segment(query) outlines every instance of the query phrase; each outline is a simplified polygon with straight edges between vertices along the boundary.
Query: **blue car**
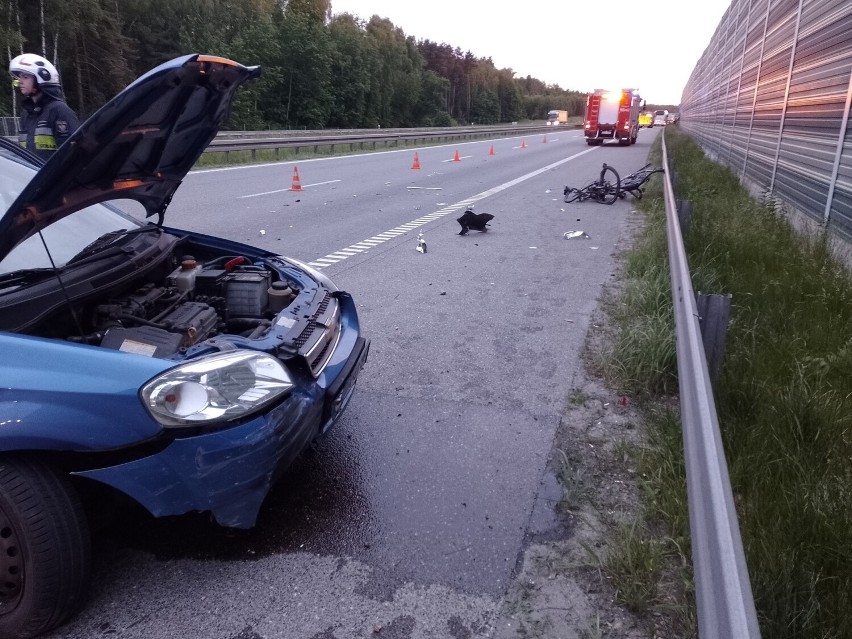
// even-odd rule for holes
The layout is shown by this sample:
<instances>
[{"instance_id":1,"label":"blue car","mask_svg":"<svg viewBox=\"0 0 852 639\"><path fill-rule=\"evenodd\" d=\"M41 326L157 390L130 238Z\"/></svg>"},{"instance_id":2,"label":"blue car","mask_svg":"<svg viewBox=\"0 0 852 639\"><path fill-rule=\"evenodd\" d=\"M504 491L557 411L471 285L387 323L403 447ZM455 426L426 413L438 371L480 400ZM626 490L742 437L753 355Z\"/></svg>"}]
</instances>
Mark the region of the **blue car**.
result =
<instances>
[{"instance_id":1,"label":"blue car","mask_svg":"<svg viewBox=\"0 0 852 639\"><path fill-rule=\"evenodd\" d=\"M90 567L89 493L126 496L157 517L207 511L223 527L250 528L279 473L312 441L329 430L346 406L369 350L352 298L319 272L298 261L236 242L163 226L165 210L178 186L227 118L236 89L261 71L216 56L190 55L167 62L139 78L84 123L44 165L4 139L0 145L0 271L0 637L33 637L63 623L84 603ZM108 203L116 199L134 199L144 206L147 218L130 216Z\"/></svg>"}]
</instances>

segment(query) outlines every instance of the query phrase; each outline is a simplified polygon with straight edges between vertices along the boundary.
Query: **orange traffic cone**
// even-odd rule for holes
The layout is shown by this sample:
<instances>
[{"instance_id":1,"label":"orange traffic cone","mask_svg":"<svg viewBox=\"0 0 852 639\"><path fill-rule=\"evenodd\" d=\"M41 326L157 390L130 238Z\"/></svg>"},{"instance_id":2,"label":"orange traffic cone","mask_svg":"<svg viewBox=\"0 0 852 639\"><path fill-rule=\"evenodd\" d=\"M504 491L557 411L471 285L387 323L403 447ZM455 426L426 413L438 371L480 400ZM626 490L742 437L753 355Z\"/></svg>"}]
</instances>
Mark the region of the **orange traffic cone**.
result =
<instances>
[{"instance_id":1,"label":"orange traffic cone","mask_svg":"<svg viewBox=\"0 0 852 639\"><path fill-rule=\"evenodd\" d=\"M290 189L292 191L301 191L302 189L298 172L297 166L294 166L294 171L292 181L292 185Z\"/></svg>"},{"instance_id":2,"label":"orange traffic cone","mask_svg":"<svg viewBox=\"0 0 852 639\"><path fill-rule=\"evenodd\" d=\"M418 154L419 153L415 152L414 160L411 169L421 169L421 166L419 160Z\"/></svg>"},{"instance_id":3,"label":"orange traffic cone","mask_svg":"<svg viewBox=\"0 0 852 639\"><path fill-rule=\"evenodd\" d=\"M495 153L493 145L492 144L489 151L489 155L491 156L495 155Z\"/></svg>"},{"instance_id":4,"label":"orange traffic cone","mask_svg":"<svg viewBox=\"0 0 852 639\"><path fill-rule=\"evenodd\" d=\"M525 141L522 141L521 147L519 148L525 149L526 147Z\"/></svg>"},{"instance_id":5,"label":"orange traffic cone","mask_svg":"<svg viewBox=\"0 0 852 639\"><path fill-rule=\"evenodd\" d=\"M458 162L460 161L460 157L458 152L456 149L455 154L453 160L454 162Z\"/></svg>"}]
</instances>

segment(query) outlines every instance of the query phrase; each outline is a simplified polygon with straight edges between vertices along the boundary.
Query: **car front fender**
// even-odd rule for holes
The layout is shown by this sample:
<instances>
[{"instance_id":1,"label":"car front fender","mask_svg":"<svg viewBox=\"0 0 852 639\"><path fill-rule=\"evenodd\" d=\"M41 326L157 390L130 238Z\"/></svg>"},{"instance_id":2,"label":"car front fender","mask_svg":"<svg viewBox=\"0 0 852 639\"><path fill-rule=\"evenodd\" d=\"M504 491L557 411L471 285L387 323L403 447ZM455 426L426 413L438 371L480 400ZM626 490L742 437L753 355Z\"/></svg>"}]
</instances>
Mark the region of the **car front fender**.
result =
<instances>
[{"instance_id":1,"label":"car front fender","mask_svg":"<svg viewBox=\"0 0 852 639\"><path fill-rule=\"evenodd\" d=\"M96 347L28 336L0 332L0 352L3 362L0 372L0 450L100 451L128 446L149 440L162 432L162 428L146 411L138 396L140 387L149 379L176 364L172 362Z\"/></svg>"}]
</instances>

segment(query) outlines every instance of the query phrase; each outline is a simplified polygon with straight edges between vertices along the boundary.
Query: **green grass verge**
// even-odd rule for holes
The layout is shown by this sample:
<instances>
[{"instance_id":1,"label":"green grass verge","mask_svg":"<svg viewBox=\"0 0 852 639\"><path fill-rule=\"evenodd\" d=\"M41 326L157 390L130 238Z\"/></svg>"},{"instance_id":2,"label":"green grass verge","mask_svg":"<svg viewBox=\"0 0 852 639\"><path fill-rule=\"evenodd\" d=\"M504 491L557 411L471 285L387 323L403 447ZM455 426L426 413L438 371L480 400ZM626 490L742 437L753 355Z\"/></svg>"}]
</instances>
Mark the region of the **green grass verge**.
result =
<instances>
[{"instance_id":1,"label":"green grass verge","mask_svg":"<svg viewBox=\"0 0 852 639\"><path fill-rule=\"evenodd\" d=\"M709 161L689 137L672 127L665 131L669 155L678 178L677 198L692 201L692 221L684 236L695 291L733 295L725 359L714 393L760 625L763 637L832 639L852 636L852 273L834 251L826 233L795 232L783 212L753 200L728 170ZM597 363L611 385L648 399L648 446L636 454L645 489L644 520L666 522L672 547L688 557L688 520L681 441L677 415L664 407L677 388L670 289L666 254L664 210L659 183L655 181L639 205L646 217L645 229L627 257L624 287L619 300L608 303L608 310L618 327L615 342ZM623 565L632 545L652 534L650 524L631 531L612 561L613 573L631 573ZM690 616L689 577L685 577L681 604ZM640 568L648 557L634 560ZM639 592L652 591L646 583Z\"/></svg>"},{"instance_id":2,"label":"green grass verge","mask_svg":"<svg viewBox=\"0 0 852 639\"><path fill-rule=\"evenodd\" d=\"M192 168L199 169L281 162L297 162L303 160L334 157L368 153L410 149L413 153L416 149L434 146L446 146L453 143L462 144L494 138L498 139L502 137L540 136L544 137L549 131L524 132L520 130L495 137L491 134L473 134L455 139L444 137L433 139L396 139L378 140L374 142L352 143L338 143L334 145L307 145L297 148L262 149L239 151L205 151ZM582 118L573 118L568 122L575 128L582 123ZM564 130L566 127L558 127L553 131Z\"/></svg>"}]
</instances>

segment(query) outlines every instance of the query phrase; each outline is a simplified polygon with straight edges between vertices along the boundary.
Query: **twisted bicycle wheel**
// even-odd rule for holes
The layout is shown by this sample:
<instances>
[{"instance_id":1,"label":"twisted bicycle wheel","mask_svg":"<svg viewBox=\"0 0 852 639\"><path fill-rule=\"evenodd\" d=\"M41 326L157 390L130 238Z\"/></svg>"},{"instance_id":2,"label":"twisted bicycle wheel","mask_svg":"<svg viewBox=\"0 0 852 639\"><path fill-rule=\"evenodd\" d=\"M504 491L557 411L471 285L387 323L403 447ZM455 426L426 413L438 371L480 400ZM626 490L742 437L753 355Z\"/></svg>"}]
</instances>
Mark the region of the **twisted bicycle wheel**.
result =
<instances>
[{"instance_id":1,"label":"twisted bicycle wheel","mask_svg":"<svg viewBox=\"0 0 852 639\"><path fill-rule=\"evenodd\" d=\"M619 197L621 181L618 173L614 168L604 163L597 183L598 189L598 198L601 203L611 205Z\"/></svg>"}]
</instances>

